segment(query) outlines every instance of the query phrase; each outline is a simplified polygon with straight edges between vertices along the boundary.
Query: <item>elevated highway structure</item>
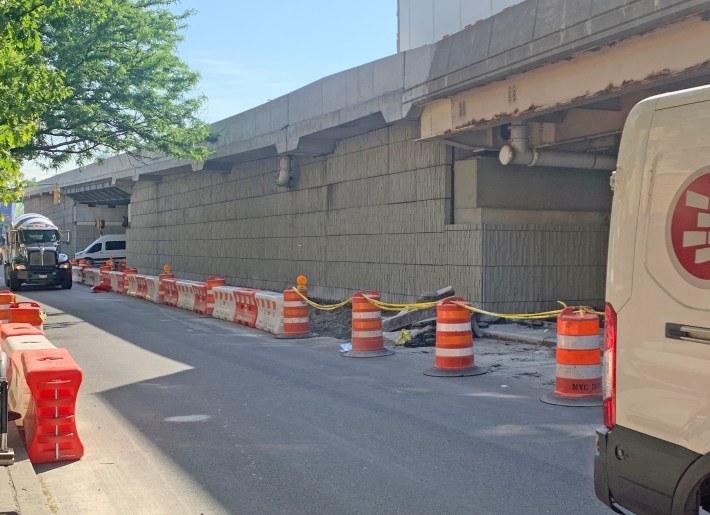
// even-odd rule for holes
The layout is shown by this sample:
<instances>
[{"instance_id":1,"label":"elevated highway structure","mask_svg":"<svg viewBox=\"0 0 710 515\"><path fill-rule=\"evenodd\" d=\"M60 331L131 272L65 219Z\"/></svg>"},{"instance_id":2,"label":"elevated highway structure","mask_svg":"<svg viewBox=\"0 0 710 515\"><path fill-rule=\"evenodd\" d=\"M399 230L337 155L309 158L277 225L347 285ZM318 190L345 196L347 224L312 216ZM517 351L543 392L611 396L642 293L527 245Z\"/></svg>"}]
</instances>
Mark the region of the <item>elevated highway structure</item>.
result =
<instances>
[{"instance_id":1,"label":"elevated highway structure","mask_svg":"<svg viewBox=\"0 0 710 515\"><path fill-rule=\"evenodd\" d=\"M139 160L123 155L51 178L26 191L26 209L43 213L64 227L74 227L77 250L97 236L94 219L106 219L106 232L127 231L129 263L154 275L168 262L179 276L198 280L210 275L226 276L229 284L281 290L301 274L309 275L311 294L323 298L340 298L362 288L379 290L387 300L410 300L419 293L450 284L465 298L490 310L527 311L550 307L558 299L599 306L604 296L607 226L611 197L609 182L625 117L636 102L657 93L704 84L710 80L710 0L527 0L437 43L404 52L326 77L280 98L212 125L219 139L205 162L186 162L158 156ZM59 187L63 202L54 205L51 192Z\"/></svg>"}]
</instances>

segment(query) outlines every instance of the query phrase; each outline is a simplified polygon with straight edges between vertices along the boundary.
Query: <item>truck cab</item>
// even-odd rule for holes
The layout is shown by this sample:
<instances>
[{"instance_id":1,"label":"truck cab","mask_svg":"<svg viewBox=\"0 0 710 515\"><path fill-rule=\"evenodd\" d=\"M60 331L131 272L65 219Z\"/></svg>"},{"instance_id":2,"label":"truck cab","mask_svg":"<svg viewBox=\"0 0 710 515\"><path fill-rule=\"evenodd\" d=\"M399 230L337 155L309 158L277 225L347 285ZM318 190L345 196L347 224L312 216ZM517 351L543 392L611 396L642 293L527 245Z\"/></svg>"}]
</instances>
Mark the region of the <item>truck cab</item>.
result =
<instances>
[{"instance_id":1,"label":"truck cab","mask_svg":"<svg viewBox=\"0 0 710 515\"><path fill-rule=\"evenodd\" d=\"M594 478L596 497L616 511L620 508L643 514L690 514L710 510L710 86L650 97L637 105L629 115L622 135L617 168L612 178L614 194L611 217L606 292L606 310L603 366L603 427L597 430Z\"/></svg>"},{"instance_id":2,"label":"truck cab","mask_svg":"<svg viewBox=\"0 0 710 515\"><path fill-rule=\"evenodd\" d=\"M71 262L66 254L61 253L61 245L63 241L68 242L69 236L64 237L52 221L42 215L30 213L22 216L15 220L11 229L7 234L3 250L5 283L14 291L20 290L22 284L42 286L59 286L64 289L72 288Z\"/></svg>"}]
</instances>

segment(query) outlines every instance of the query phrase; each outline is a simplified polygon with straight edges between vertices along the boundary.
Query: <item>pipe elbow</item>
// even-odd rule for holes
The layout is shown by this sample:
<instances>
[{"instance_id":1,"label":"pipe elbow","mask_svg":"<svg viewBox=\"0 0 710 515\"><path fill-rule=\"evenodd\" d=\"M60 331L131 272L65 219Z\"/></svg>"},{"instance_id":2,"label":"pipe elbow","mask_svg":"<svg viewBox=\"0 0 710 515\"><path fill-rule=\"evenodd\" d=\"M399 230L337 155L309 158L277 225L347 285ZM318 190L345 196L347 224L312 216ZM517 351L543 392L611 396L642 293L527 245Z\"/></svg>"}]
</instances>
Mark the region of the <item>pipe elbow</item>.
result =
<instances>
[{"instance_id":1,"label":"pipe elbow","mask_svg":"<svg viewBox=\"0 0 710 515\"><path fill-rule=\"evenodd\" d=\"M280 187L288 187L292 185L293 179L291 173L291 156L279 156L279 169L278 173L275 178L275 183Z\"/></svg>"}]
</instances>

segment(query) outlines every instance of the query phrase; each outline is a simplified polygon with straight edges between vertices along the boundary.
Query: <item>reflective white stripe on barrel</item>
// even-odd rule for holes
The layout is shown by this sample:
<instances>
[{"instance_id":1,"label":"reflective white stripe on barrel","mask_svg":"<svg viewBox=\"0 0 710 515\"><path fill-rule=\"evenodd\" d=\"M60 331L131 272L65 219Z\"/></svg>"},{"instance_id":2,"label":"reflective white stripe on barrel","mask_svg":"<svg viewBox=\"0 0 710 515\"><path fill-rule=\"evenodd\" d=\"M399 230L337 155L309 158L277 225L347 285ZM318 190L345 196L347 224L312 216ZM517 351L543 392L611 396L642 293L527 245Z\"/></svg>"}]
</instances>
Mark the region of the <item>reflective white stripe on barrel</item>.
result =
<instances>
[{"instance_id":1,"label":"reflective white stripe on barrel","mask_svg":"<svg viewBox=\"0 0 710 515\"><path fill-rule=\"evenodd\" d=\"M436 356L447 357L453 357L470 356L474 354L473 347L464 348L458 349L453 349L436 347L435 352Z\"/></svg>"},{"instance_id":2,"label":"reflective white stripe on barrel","mask_svg":"<svg viewBox=\"0 0 710 515\"><path fill-rule=\"evenodd\" d=\"M556 372L557 377L569 379L599 379L601 376L601 364L587 365L573 365L557 364Z\"/></svg>"},{"instance_id":3,"label":"reflective white stripe on barrel","mask_svg":"<svg viewBox=\"0 0 710 515\"><path fill-rule=\"evenodd\" d=\"M352 314L352 318L355 319L374 319L381 318L381 311L370 311L366 312L353 312Z\"/></svg>"},{"instance_id":4,"label":"reflective white stripe on barrel","mask_svg":"<svg viewBox=\"0 0 710 515\"><path fill-rule=\"evenodd\" d=\"M381 337L382 335L382 331L380 330L375 330L371 331L353 331L352 333L352 337L355 338L370 338Z\"/></svg>"},{"instance_id":5,"label":"reflective white stripe on barrel","mask_svg":"<svg viewBox=\"0 0 710 515\"><path fill-rule=\"evenodd\" d=\"M285 301L284 303L284 307L303 307L307 305L305 301Z\"/></svg>"},{"instance_id":6,"label":"reflective white stripe on barrel","mask_svg":"<svg viewBox=\"0 0 710 515\"><path fill-rule=\"evenodd\" d=\"M310 322L308 317L304 317L302 318L284 318L284 323L289 324L295 324L306 323Z\"/></svg>"},{"instance_id":7,"label":"reflective white stripe on barrel","mask_svg":"<svg viewBox=\"0 0 710 515\"><path fill-rule=\"evenodd\" d=\"M471 331L472 327L470 323L459 323L455 324L443 323L436 326L437 331L448 332L460 332Z\"/></svg>"},{"instance_id":8,"label":"reflective white stripe on barrel","mask_svg":"<svg viewBox=\"0 0 710 515\"><path fill-rule=\"evenodd\" d=\"M600 340L599 335L579 336L563 335L557 334L557 347L559 348L577 350L591 350L600 348Z\"/></svg>"}]
</instances>

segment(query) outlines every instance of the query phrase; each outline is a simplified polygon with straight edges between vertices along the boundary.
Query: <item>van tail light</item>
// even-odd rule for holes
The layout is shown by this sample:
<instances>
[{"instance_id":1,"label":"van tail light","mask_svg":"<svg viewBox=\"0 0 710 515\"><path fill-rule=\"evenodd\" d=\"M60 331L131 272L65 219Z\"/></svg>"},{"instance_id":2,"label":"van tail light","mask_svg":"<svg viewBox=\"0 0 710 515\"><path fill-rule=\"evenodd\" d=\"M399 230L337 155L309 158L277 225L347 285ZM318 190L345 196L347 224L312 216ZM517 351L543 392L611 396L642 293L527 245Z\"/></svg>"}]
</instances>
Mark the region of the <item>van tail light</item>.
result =
<instances>
[{"instance_id":1,"label":"van tail light","mask_svg":"<svg viewBox=\"0 0 710 515\"><path fill-rule=\"evenodd\" d=\"M603 401L603 421L605 426L610 429L614 428L616 420L616 364L617 342L617 315L611 304L607 302L605 308L604 343L603 366L603 383L602 387Z\"/></svg>"}]
</instances>

